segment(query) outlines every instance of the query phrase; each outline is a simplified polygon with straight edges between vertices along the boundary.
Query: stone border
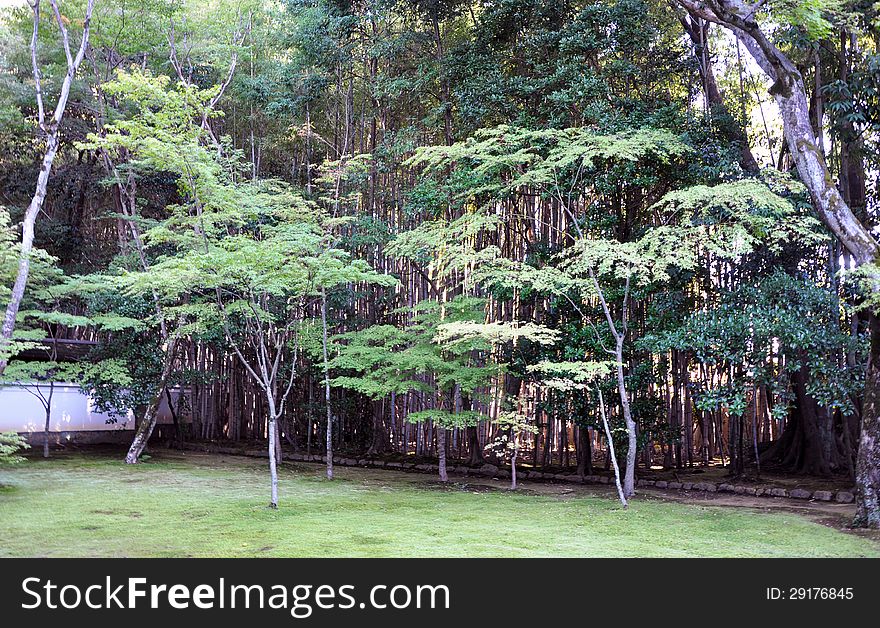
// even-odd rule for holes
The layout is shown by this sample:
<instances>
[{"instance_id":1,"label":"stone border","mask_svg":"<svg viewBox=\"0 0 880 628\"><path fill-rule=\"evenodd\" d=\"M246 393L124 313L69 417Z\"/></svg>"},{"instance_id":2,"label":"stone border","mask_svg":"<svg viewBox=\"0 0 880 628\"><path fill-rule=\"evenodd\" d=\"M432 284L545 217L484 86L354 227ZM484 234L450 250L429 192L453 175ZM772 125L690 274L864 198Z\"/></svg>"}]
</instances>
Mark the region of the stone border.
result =
<instances>
[{"instance_id":1,"label":"stone border","mask_svg":"<svg viewBox=\"0 0 880 628\"><path fill-rule=\"evenodd\" d=\"M855 502L853 491L808 490L801 488L788 489L780 487L764 486L756 487L726 483L692 482L640 479L636 487L714 493L731 493L741 495L774 498L786 498L847 504ZM415 463L375 459L334 456L333 461L335 465L427 473L438 473L438 464ZM612 484L612 479L607 475L589 475L582 478L575 473L550 473L517 469L517 480L554 481L582 484ZM446 468L450 474L505 479L510 479L510 471L491 464L485 464L480 467L469 467L461 465L450 465ZM252 457L268 457L268 452L195 443L183 443L183 449ZM285 459L300 462L326 463L325 456L296 453L285 453Z\"/></svg>"}]
</instances>

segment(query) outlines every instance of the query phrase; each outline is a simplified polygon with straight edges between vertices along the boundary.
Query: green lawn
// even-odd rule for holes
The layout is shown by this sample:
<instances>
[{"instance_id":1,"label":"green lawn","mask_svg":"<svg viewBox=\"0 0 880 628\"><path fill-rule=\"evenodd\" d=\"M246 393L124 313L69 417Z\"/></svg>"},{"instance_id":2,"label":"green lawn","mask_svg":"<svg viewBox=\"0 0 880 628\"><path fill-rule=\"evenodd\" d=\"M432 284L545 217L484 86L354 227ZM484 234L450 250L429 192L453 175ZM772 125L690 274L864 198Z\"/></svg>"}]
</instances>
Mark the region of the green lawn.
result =
<instances>
[{"instance_id":1,"label":"green lawn","mask_svg":"<svg viewBox=\"0 0 880 628\"><path fill-rule=\"evenodd\" d=\"M641 497L624 512L608 493L593 494L586 490L552 495L510 492L456 484L441 489L430 476L337 467L338 479L330 483L322 478L320 465L284 465L280 472L280 509L267 510L268 476L264 461L231 457L162 453L138 466L124 466L115 456L68 454L45 461L36 457L17 467L0 469L0 556L415 556L567 556L590 557L643 556L880 556L878 542L818 524L796 514L685 504Z\"/></svg>"}]
</instances>

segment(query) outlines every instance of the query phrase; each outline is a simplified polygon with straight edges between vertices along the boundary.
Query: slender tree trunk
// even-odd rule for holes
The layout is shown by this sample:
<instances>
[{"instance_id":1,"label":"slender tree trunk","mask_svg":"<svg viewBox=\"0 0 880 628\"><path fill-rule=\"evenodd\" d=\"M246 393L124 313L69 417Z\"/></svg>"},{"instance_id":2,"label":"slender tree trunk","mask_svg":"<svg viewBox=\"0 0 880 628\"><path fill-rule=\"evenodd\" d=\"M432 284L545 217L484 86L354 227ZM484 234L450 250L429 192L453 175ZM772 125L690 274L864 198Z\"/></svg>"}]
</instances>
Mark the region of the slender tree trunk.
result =
<instances>
[{"instance_id":1,"label":"slender tree trunk","mask_svg":"<svg viewBox=\"0 0 880 628\"><path fill-rule=\"evenodd\" d=\"M181 427L178 413L175 410L172 396L169 389L166 386L165 391L166 398L172 418L175 432L175 440L179 449L183 440ZM231 407L230 408L230 417L232 416Z\"/></svg>"},{"instance_id":2,"label":"slender tree trunk","mask_svg":"<svg viewBox=\"0 0 880 628\"><path fill-rule=\"evenodd\" d=\"M616 350L617 367L616 365L618 390L621 402L622 411L628 435L628 448L626 458L626 464L623 488L624 495L628 498L635 494L635 473L637 450L637 439L636 424L632 417L628 392L626 389L623 366L623 337L618 335Z\"/></svg>"},{"instance_id":3,"label":"slender tree trunk","mask_svg":"<svg viewBox=\"0 0 880 628\"><path fill-rule=\"evenodd\" d=\"M444 483L448 481L446 458L446 439L447 431L444 427L437 426L436 430L437 434L438 462L438 468L440 480Z\"/></svg>"},{"instance_id":4,"label":"slender tree trunk","mask_svg":"<svg viewBox=\"0 0 880 628\"><path fill-rule=\"evenodd\" d=\"M753 417L754 419L752 429L754 453L756 468L756 477L760 478L760 460L758 440L759 407L758 388L753 386L753 398L754 410Z\"/></svg>"},{"instance_id":5,"label":"slender tree trunk","mask_svg":"<svg viewBox=\"0 0 880 628\"><path fill-rule=\"evenodd\" d=\"M327 305L326 290L322 288L321 297L322 341L325 395L326 417L326 477L331 480L333 479L333 454L332 431L332 415L330 403L331 395L329 376L328 341L327 318Z\"/></svg>"},{"instance_id":6,"label":"slender tree trunk","mask_svg":"<svg viewBox=\"0 0 880 628\"><path fill-rule=\"evenodd\" d=\"M613 440L606 414L603 396L601 390L598 391L600 406L600 412L608 444L608 450L610 459L614 470L615 482L618 493L619 499L623 507L627 508L628 504L625 489L621 484L620 471L614 448Z\"/></svg>"},{"instance_id":7,"label":"slender tree trunk","mask_svg":"<svg viewBox=\"0 0 880 628\"><path fill-rule=\"evenodd\" d=\"M309 375L309 404L306 418L307 422L307 456L311 456L312 435L313 427L313 422L312 418L314 402L314 378Z\"/></svg>"},{"instance_id":8,"label":"slender tree trunk","mask_svg":"<svg viewBox=\"0 0 880 628\"><path fill-rule=\"evenodd\" d=\"M277 509L278 505L278 481L277 470L276 449L277 419L275 401L271 388L265 388L269 412L267 429L268 435L268 450L270 473L271 493L270 509Z\"/></svg>"},{"instance_id":9,"label":"slender tree trunk","mask_svg":"<svg viewBox=\"0 0 880 628\"><path fill-rule=\"evenodd\" d=\"M125 458L126 464L136 464L143 452L156 425L158 417L158 412L163 394L173 371L177 344L177 337L172 337L168 342L165 354L165 359L162 372L155 392L136 431L134 438Z\"/></svg>"},{"instance_id":10,"label":"slender tree trunk","mask_svg":"<svg viewBox=\"0 0 880 628\"><path fill-rule=\"evenodd\" d=\"M514 445L511 457L511 490L517 490L517 475L516 466L517 460L518 448L516 440L516 433L513 436L514 439L513 444Z\"/></svg>"},{"instance_id":11,"label":"slender tree trunk","mask_svg":"<svg viewBox=\"0 0 880 628\"><path fill-rule=\"evenodd\" d=\"M45 439L44 441L43 456L45 458L49 458L50 450L49 443L50 435L51 413L51 407L54 391L55 382L50 379L49 386L49 395L46 404Z\"/></svg>"},{"instance_id":12,"label":"slender tree trunk","mask_svg":"<svg viewBox=\"0 0 880 628\"><path fill-rule=\"evenodd\" d=\"M276 425L277 419L270 419L268 427L269 439L268 447L270 471L271 493L270 509L277 509L278 501L278 483L277 470L276 451L275 447L276 443Z\"/></svg>"}]
</instances>

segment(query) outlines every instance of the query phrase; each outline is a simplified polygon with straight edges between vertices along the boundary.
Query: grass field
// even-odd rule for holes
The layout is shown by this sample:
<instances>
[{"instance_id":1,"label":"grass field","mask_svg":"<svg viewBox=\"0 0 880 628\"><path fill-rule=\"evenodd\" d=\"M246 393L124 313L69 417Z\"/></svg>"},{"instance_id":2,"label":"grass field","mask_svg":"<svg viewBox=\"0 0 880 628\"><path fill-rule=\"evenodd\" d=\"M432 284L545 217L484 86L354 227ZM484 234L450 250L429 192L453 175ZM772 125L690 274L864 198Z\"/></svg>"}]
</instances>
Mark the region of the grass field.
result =
<instances>
[{"instance_id":1,"label":"grass field","mask_svg":"<svg viewBox=\"0 0 880 628\"><path fill-rule=\"evenodd\" d=\"M320 465L283 465L280 472L280 509L267 510L268 474L263 460L162 452L139 466L126 466L110 455L63 454L46 461L34 457L20 466L0 470L0 556L195 556L252 557L256 556L381 557L489 557L565 556L584 557L661 556L769 557L782 556L880 556L879 542L817 523L799 514L674 502L650 497L637 498L626 512L607 493L578 488L549 493L536 484L515 495L487 481L439 487L431 476L337 467L338 480L325 481Z\"/></svg>"}]
</instances>

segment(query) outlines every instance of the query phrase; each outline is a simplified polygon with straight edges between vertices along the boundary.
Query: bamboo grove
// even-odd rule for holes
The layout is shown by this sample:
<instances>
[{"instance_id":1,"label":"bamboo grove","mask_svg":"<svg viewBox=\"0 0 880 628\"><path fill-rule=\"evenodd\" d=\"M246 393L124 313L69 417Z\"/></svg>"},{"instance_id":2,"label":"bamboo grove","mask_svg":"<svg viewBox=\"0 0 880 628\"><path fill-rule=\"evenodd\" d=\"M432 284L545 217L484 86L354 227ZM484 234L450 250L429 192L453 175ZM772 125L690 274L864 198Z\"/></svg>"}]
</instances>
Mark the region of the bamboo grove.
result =
<instances>
[{"instance_id":1,"label":"bamboo grove","mask_svg":"<svg viewBox=\"0 0 880 628\"><path fill-rule=\"evenodd\" d=\"M449 464L615 469L621 501L631 498L640 469L726 466L733 475L755 477L767 471L849 478L857 484L860 525L880 525L878 464L876 284L874 226L876 186L880 20L872 3L842 0L779 2L628 0L360 0L213 0L38 0L4 12L0 79L2 299L8 306L3 331L2 377L6 382L75 381L121 419L131 410L138 426L126 460L135 463L151 439L268 442L276 505L275 466L290 449L325 455L330 479L334 454L439 458L442 481ZM161 403L169 403L175 422L154 432Z\"/></svg>"}]
</instances>

